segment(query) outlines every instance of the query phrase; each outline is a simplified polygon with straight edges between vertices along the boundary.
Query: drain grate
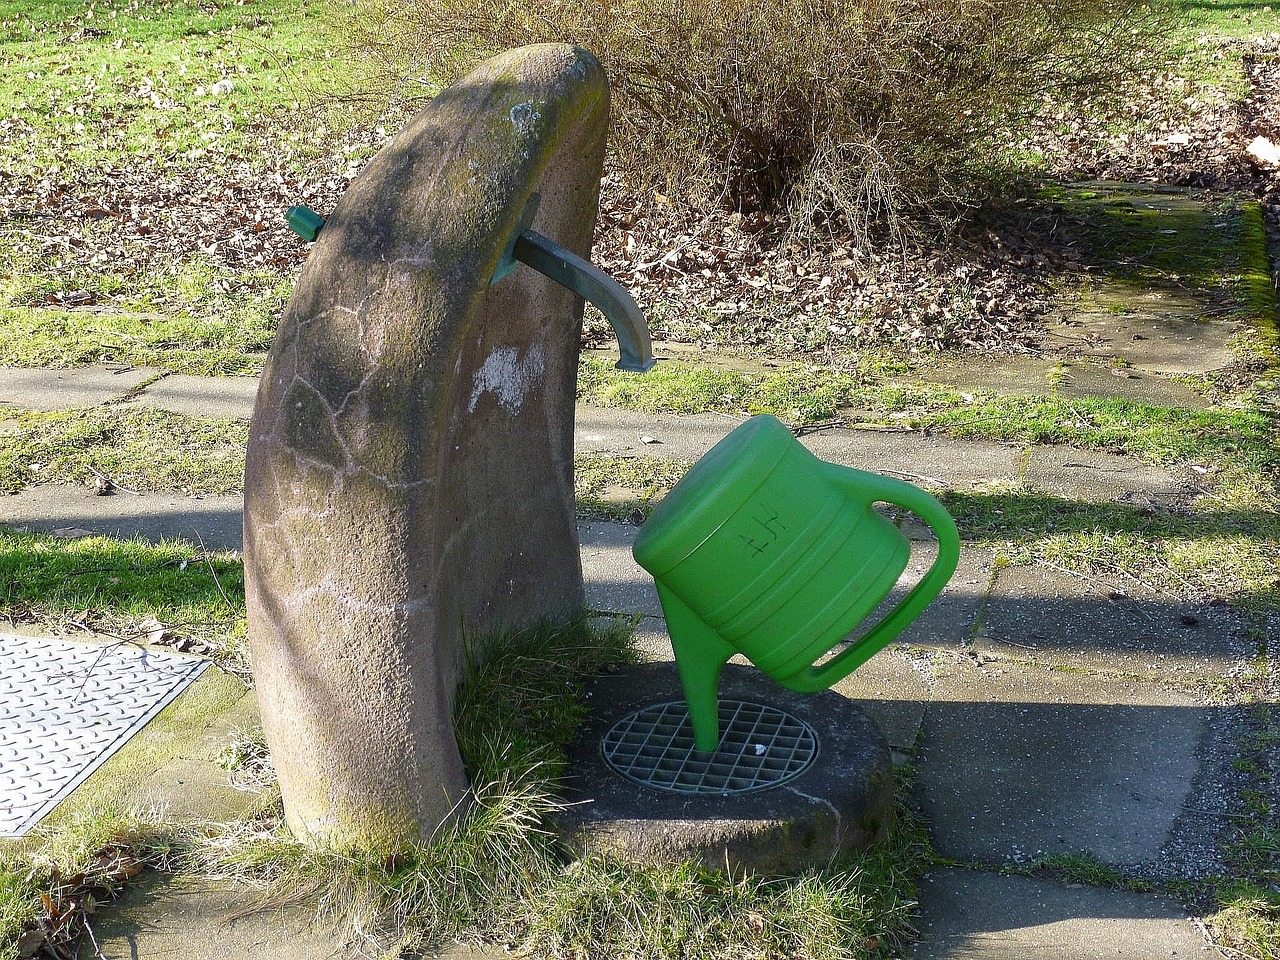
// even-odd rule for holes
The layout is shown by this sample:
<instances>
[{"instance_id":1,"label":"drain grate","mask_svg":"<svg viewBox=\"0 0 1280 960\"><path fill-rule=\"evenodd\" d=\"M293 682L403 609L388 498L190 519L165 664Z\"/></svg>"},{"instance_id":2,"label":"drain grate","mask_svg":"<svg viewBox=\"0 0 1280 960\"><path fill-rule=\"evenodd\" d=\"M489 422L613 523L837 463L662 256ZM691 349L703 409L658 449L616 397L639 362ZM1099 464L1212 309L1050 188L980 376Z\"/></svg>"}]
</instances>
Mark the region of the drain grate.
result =
<instances>
[{"instance_id":1,"label":"drain grate","mask_svg":"<svg viewBox=\"0 0 1280 960\"><path fill-rule=\"evenodd\" d=\"M793 779L809 767L817 756L817 736L807 723L773 707L736 700L719 701L721 740L716 752L702 755L696 751L687 706L683 701L651 705L622 718L609 729L600 742L605 761L621 776L646 786L682 794L737 794L772 788Z\"/></svg>"}]
</instances>

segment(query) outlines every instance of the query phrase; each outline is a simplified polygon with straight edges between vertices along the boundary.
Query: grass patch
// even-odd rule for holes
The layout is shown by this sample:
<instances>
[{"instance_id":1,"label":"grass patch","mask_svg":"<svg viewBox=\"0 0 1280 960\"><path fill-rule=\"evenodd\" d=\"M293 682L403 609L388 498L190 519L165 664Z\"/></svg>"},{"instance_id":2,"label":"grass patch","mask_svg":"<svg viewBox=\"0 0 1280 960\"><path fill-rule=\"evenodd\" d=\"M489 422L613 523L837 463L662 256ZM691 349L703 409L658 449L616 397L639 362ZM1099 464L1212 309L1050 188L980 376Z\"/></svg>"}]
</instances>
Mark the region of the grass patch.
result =
<instances>
[{"instance_id":1,"label":"grass patch","mask_svg":"<svg viewBox=\"0 0 1280 960\"><path fill-rule=\"evenodd\" d=\"M1248 94L1248 86L1240 68L1240 50L1248 40L1264 37L1275 30L1274 4L1267 0L1183 0L1179 5L1184 13L1181 25L1170 37L1171 47L1177 59L1178 87L1171 89L1170 94L1196 95L1206 88L1218 88L1238 99Z\"/></svg>"},{"instance_id":2,"label":"grass patch","mask_svg":"<svg viewBox=\"0 0 1280 960\"><path fill-rule=\"evenodd\" d=\"M619 373L603 361L587 359L579 371L579 399L586 404L670 413L719 412L740 415L768 412L796 426L818 422L854 409L859 419L924 430L938 430L955 437L1069 445L1133 455L1154 462L1195 461L1270 470L1280 465L1274 417L1258 411L1225 409L1202 411L1158 406L1120 398L985 395L938 387L866 382L862 377L830 370L791 369L770 374L758 374L674 361L661 364L643 377Z\"/></svg>"},{"instance_id":3,"label":"grass patch","mask_svg":"<svg viewBox=\"0 0 1280 960\"><path fill-rule=\"evenodd\" d=\"M199 641L212 649L222 661L242 671L246 667L244 573L238 556L228 552L210 554L188 543L168 541L157 544L95 536L68 540L42 534L17 533L0 527L0 615L9 621L65 629L80 629L143 642L159 631Z\"/></svg>"},{"instance_id":4,"label":"grass patch","mask_svg":"<svg viewBox=\"0 0 1280 960\"><path fill-rule=\"evenodd\" d=\"M147 865L163 864L170 849L169 829L155 810L145 813L104 805L80 812L51 826L42 825L21 842L0 841L0 957L75 956L75 947L83 933L86 915L93 913L98 903L111 899Z\"/></svg>"},{"instance_id":5,"label":"grass patch","mask_svg":"<svg viewBox=\"0 0 1280 960\"><path fill-rule=\"evenodd\" d=\"M1217 893L1219 908L1205 919L1217 942L1231 949L1234 956L1259 960L1276 960L1280 955L1280 894L1273 888L1269 889L1249 882L1229 881Z\"/></svg>"},{"instance_id":6,"label":"grass patch","mask_svg":"<svg viewBox=\"0 0 1280 960\"><path fill-rule=\"evenodd\" d=\"M652 504L666 494L692 465L691 461L661 458L582 455L575 458L575 488L578 510L584 514L614 519L627 519L637 510L647 513Z\"/></svg>"},{"instance_id":7,"label":"grass patch","mask_svg":"<svg viewBox=\"0 0 1280 960\"><path fill-rule=\"evenodd\" d=\"M596 358L584 358L579 365L578 398L582 402L598 406L678 413L720 412L734 414L770 413L795 424L828 419L850 404L862 382L860 377L835 371L790 367L774 373L758 374L674 360L661 362L642 377L616 371L609 362Z\"/></svg>"},{"instance_id":8,"label":"grass patch","mask_svg":"<svg viewBox=\"0 0 1280 960\"><path fill-rule=\"evenodd\" d=\"M292 289L292 278L276 270L234 270L199 254L145 271L134 264L119 268L112 264L39 264L26 250L24 237L0 234L0 260L9 254L10 271L0 288L0 365L62 367L110 361L196 374L258 374ZM70 307L58 305L67 297L82 297L90 306Z\"/></svg>"},{"instance_id":9,"label":"grass patch","mask_svg":"<svg viewBox=\"0 0 1280 960\"><path fill-rule=\"evenodd\" d=\"M0 100L14 105L15 116L0 147L0 157L9 171L46 177L86 170L100 171L139 157L164 158L169 166L196 166L213 149L226 156L260 147L263 121L281 121L308 96L298 64L326 61L313 75L339 76L347 72L328 50L327 5L317 0L262 0L252 3L178 1L140 7L125 0L8 1L0 5Z\"/></svg>"},{"instance_id":10,"label":"grass patch","mask_svg":"<svg viewBox=\"0 0 1280 960\"><path fill-rule=\"evenodd\" d=\"M1047 563L1101 579L1123 589L1143 588L1192 602L1224 598L1253 617L1280 607L1280 582L1275 569L1275 543L1280 541L1280 517L1273 499L1228 507L1203 497L1189 513L1111 503L1091 504L1042 495L1015 492L985 493L950 491L943 498L966 542L988 543L996 548L998 562L1006 564Z\"/></svg>"},{"instance_id":11,"label":"grass patch","mask_svg":"<svg viewBox=\"0 0 1280 960\"><path fill-rule=\"evenodd\" d=\"M248 425L245 421L190 417L161 410L104 406L82 411L20 413L7 422L0 451L0 493L14 493L33 482L92 483L104 474L121 488L138 491L179 491L191 494L227 493L242 489Z\"/></svg>"},{"instance_id":12,"label":"grass patch","mask_svg":"<svg viewBox=\"0 0 1280 960\"><path fill-rule=\"evenodd\" d=\"M190 315L177 318L137 312L98 312L43 309L0 308L0 365L15 367L68 367L110 362L163 368L171 372L198 375L259 375L274 333L275 315L259 314L256 319L238 319L218 314L200 318Z\"/></svg>"},{"instance_id":13,"label":"grass patch","mask_svg":"<svg viewBox=\"0 0 1280 960\"><path fill-rule=\"evenodd\" d=\"M912 880L928 859L927 839L917 820L904 810L891 838L868 854L793 878L733 877L688 864L659 867L629 865L602 857L567 862L548 827L557 810L556 783L563 770L565 748L583 713L577 680L607 665L631 659L629 632L615 625L602 636L579 626L531 631L478 650L470 676L459 692L456 714L460 749L478 788L475 805L450 828L391 861L311 849L289 838L276 811L249 832L206 838L199 848L202 865L243 881L266 882L265 900L305 900L400 949L427 949L464 935L502 943L533 956L757 957L770 958L872 956L908 931Z\"/></svg>"},{"instance_id":14,"label":"grass patch","mask_svg":"<svg viewBox=\"0 0 1280 960\"><path fill-rule=\"evenodd\" d=\"M908 415L900 421L926 429L940 429L957 438L976 438L1067 445L1133 455L1152 462L1191 461L1205 463L1224 462L1259 469L1274 468L1280 461L1275 445L1275 420L1259 412L1227 410L1198 411L1152 405L1120 398L1002 397L977 397L971 402L952 392L915 391L886 405Z\"/></svg>"},{"instance_id":15,"label":"grass patch","mask_svg":"<svg viewBox=\"0 0 1280 960\"><path fill-rule=\"evenodd\" d=\"M0 208L0 364L64 366L108 359L196 373L256 373L288 294L302 248L279 219L286 204L336 190L372 147L348 134L355 122L352 105L317 106L316 93L346 84L353 65L333 55L330 6L318 0L183 0L162 4L109 0L1 0L0 5L0 102L11 105L2 119Z\"/></svg>"},{"instance_id":16,"label":"grass patch","mask_svg":"<svg viewBox=\"0 0 1280 960\"><path fill-rule=\"evenodd\" d=\"M1145 891L1151 890L1153 885L1148 882L1132 880L1114 867L1087 853L1072 853L1048 856L1037 860L1028 871L1034 875L1052 877L1062 882Z\"/></svg>"}]
</instances>

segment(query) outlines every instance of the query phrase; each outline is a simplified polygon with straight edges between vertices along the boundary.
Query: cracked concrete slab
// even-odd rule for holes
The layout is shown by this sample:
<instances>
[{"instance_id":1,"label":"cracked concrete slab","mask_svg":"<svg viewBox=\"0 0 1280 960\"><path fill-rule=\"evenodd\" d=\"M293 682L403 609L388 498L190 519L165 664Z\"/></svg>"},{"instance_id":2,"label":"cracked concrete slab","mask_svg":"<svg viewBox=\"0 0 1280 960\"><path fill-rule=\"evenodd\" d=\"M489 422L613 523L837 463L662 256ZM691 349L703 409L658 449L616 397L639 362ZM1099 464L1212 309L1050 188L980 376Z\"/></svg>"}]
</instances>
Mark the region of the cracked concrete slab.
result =
<instances>
[{"instance_id":1,"label":"cracked concrete slab","mask_svg":"<svg viewBox=\"0 0 1280 960\"><path fill-rule=\"evenodd\" d=\"M1232 670L1251 652L1240 615L1228 605L1188 602L1157 594L1131 581L1108 583L1037 565L1008 566L999 572L984 609L976 648L998 655L1149 676L1155 679L1220 677Z\"/></svg>"},{"instance_id":2,"label":"cracked concrete slab","mask_svg":"<svg viewBox=\"0 0 1280 960\"><path fill-rule=\"evenodd\" d=\"M1116 866L1135 867L1157 863L1184 813L1201 768L1201 751L1209 741L1211 710L1176 689L1127 678L1052 669L1034 664L995 661L981 664L959 657L939 671L925 719L918 761L917 790L939 854L953 859L995 865L1029 863L1047 855L1084 853Z\"/></svg>"},{"instance_id":3,"label":"cracked concrete slab","mask_svg":"<svg viewBox=\"0 0 1280 960\"><path fill-rule=\"evenodd\" d=\"M889 383L904 384L935 383L960 391L971 391L1006 396L1031 396L1052 394L1059 374L1060 361L1054 358L1023 356L1006 357L977 355L930 363L914 370L907 376L894 376L887 378Z\"/></svg>"},{"instance_id":4,"label":"cracked concrete slab","mask_svg":"<svg viewBox=\"0 0 1280 960\"><path fill-rule=\"evenodd\" d=\"M1170 901L1148 894L961 869L945 869L932 872L923 879L918 890L922 913L921 940L906 953L910 960L1025 960L1030 957L1052 960L1194 960L1218 955L1184 911Z\"/></svg>"},{"instance_id":5,"label":"cracked concrete slab","mask_svg":"<svg viewBox=\"0 0 1280 960\"><path fill-rule=\"evenodd\" d=\"M1234 358L1229 342L1239 328L1237 324L1220 319L1202 320L1197 314L1209 305L1196 301L1189 303L1155 290L1147 295L1153 298L1148 306L1150 312L1114 313L1107 311L1079 311L1046 324L1046 332L1059 338L1053 342L1067 344L1057 348L1064 354L1118 359L1139 370L1165 374L1200 374L1213 372L1230 364Z\"/></svg>"},{"instance_id":6,"label":"cracked concrete slab","mask_svg":"<svg viewBox=\"0 0 1280 960\"><path fill-rule=\"evenodd\" d=\"M162 371L150 368L123 366L96 366L61 369L31 368L0 368L0 414L7 409L17 410L48 411L90 408L122 397Z\"/></svg>"},{"instance_id":7,"label":"cracked concrete slab","mask_svg":"<svg viewBox=\"0 0 1280 960\"><path fill-rule=\"evenodd\" d=\"M932 655L903 645L893 644L876 654L851 674L831 688L852 700L877 724L890 746L897 751L909 751L914 748L931 695L933 680Z\"/></svg>"},{"instance_id":8,"label":"cracked concrete slab","mask_svg":"<svg viewBox=\"0 0 1280 960\"><path fill-rule=\"evenodd\" d=\"M194 417L230 419L250 419L259 383L258 377L202 377L172 374L146 387L134 400L138 404Z\"/></svg>"},{"instance_id":9,"label":"cracked concrete slab","mask_svg":"<svg viewBox=\"0 0 1280 960\"><path fill-rule=\"evenodd\" d=\"M1158 374L1134 368L1113 368L1097 362L1069 362L1064 362L1062 377L1055 388L1058 395L1071 398L1092 397L1128 399L1153 405L1194 409L1207 409L1212 406L1204 396L1188 385ZM1117 369L1124 375L1116 374Z\"/></svg>"},{"instance_id":10,"label":"cracked concrete slab","mask_svg":"<svg viewBox=\"0 0 1280 960\"><path fill-rule=\"evenodd\" d=\"M898 642L958 649L969 641L973 634L991 581L994 553L991 549L963 544L956 570L942 591L898 637ZM921 543L913 538L911 555L907 568L898 584L886 599L867 619L868 629L891 609L924 575L932 564L937 552L934 543ZM909 534L922 532L922 528L914 527L903 531Z\"/></svg>"},{"instance_id":11,"label":"cracked concrete slab","mask_svg":"<svg viewBox=\"0 0 1280 960\"><path fill-rule=\"evenodd\" d=\"M1066 499L1090 502L1113 502L1140 506L1169 505L1186 498L1191 493L1188 479L1164 468L1121 455L1054 445L1032 446L1023 481L1032 492L1047 493Z\"/></svg>"}]
</instances>

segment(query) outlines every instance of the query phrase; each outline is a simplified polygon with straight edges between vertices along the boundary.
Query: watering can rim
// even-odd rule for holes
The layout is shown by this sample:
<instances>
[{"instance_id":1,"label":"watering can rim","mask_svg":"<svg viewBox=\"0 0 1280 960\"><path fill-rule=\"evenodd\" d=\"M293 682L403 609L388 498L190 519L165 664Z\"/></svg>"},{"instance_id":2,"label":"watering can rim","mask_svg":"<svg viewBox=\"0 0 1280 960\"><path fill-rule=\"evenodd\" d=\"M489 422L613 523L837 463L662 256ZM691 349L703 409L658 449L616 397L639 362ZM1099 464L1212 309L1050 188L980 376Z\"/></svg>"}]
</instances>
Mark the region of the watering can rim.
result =
<instances>
[{"instance_id":1,"label":"watering can rim","mask_svg":"<svg viewBox=\"0 0 1280 960\"><path fill-rule=\"evenodd\" d=\"M707 487L714 483L721 493L734 486L727 478L750 469L757 473L757 481L748 488L734 489L737 496L744 504L768 478L786 455L797 447L807 453L807 449L797 443L790 430L770 414L757 414L744 421L708 450L655 508L638 533L632 549L635 560L656 578L673 568L724 524L733 512L725 509L723 498L705 496ZM751 456L742 455L749 449Z\"/></svg>"}]
</instances>

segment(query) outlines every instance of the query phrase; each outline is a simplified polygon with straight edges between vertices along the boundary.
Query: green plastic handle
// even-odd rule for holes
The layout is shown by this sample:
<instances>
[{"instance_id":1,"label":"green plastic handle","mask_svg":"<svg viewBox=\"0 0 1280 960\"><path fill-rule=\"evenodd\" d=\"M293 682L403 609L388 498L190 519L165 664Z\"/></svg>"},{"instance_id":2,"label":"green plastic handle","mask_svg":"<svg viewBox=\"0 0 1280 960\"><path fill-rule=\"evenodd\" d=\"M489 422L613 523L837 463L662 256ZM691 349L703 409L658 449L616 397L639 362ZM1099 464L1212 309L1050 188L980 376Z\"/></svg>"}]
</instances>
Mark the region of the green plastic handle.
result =
<instances>
[{"instance_id":1,"label":"green plastic handle","mask_svg":"<svg viewBox=\"0 0 1280 960\"><path fill-rule=\"evenodd\" d=\"M830 687L871 658L904 629L941 591L954 572L959 559L960 541L954 519L935 498L909 483L879 476L872 490L862 477L866 475L837 465L824 463L833 480L853 498L863 502L869 510L873 503L882 501L904 508L914 513L933 529L938 541L938 555L930 569L902 601L869 632L850 647L821 666L812 666L786 682L786 686L799 692L815 692Z\"/></svg>"}]
</instances>

